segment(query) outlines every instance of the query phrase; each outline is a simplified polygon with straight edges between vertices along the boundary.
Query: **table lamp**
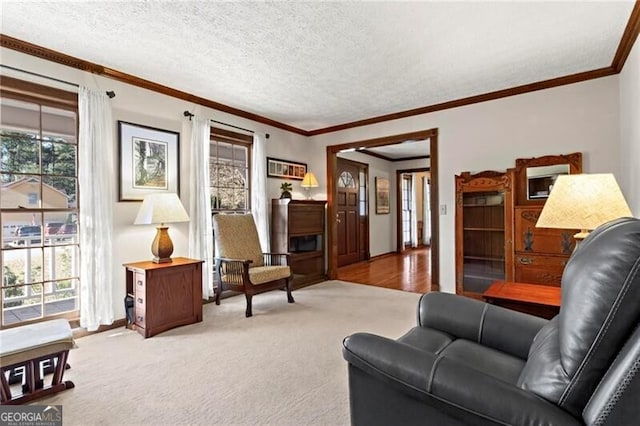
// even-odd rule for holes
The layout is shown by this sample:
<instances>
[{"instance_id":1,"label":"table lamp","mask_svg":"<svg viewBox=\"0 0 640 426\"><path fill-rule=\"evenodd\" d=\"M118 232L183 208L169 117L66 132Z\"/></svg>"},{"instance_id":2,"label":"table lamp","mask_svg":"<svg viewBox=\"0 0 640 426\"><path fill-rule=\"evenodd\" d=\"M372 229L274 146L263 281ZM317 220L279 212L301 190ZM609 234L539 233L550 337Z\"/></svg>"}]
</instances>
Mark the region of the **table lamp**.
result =
<instances>
[{"instance_id":1,"label":"table lamp","mask_svg":"<svg viewBox=\"0 0 640 426\"><path fill-rule=\"evenodd\" d=\"M172 262L171 255L173 252L173 245L168 233L168 227L164 223L185 222L189 221L189 217L176 193L164 193L162 194L150 194L145 197L136 217L134 224L160 224L157 228L157 233L151 247L152 254L154 254L153 263L167 263Z\"/></svg>"},{"instance_id":2,"label":"table lamp","mask_svg":"<svg viewBox=\"0 0 640 426\"><path fill-rule=\"evenodd\" d=\"M559 175L556 180L536 224L540 228L556 228L581 230L574 237L578 243L587 236L589 232L602 224L614 219L632 216L631 212L613 174L577 174L573 175Z\"/></svg>"},{"instance_id":3,"label":"table lamp","mask_svg":"<svg viewBox=\"0 0 640 426\"><path fill-rule=\"evenodd\" d=\"M314 188L319 186L316 178L314 174L310 172L307 172L304 176L301 186L305 189L307 195L307 199L310 200L311 198L310 192L310 188Z\"/></svg>"}]
</instances>

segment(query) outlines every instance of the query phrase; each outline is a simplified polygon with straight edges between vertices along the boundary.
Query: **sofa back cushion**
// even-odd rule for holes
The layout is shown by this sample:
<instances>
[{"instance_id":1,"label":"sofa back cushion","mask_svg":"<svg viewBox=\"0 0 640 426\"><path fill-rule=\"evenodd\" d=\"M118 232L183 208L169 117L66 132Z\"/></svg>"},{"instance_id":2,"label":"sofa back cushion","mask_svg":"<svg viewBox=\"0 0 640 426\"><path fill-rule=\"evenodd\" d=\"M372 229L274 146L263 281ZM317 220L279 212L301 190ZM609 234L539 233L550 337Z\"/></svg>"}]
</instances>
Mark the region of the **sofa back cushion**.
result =
<instances>
[{"instance_id":1,"label":"sofa back cushion","mask_svg":"<svg viewBox=\"0 0 640 426\"><path fill-rule=\"evenodd\" d=\"M622 218L608 223L593 231L580 245L570 258L562 277L562 304L559 315L544 327L535 338L526 364L518 380L519 386L532 391L564 408L578 417L599 382L629 337L640 320L640 219Z\"/></svg>"}]
</instances>

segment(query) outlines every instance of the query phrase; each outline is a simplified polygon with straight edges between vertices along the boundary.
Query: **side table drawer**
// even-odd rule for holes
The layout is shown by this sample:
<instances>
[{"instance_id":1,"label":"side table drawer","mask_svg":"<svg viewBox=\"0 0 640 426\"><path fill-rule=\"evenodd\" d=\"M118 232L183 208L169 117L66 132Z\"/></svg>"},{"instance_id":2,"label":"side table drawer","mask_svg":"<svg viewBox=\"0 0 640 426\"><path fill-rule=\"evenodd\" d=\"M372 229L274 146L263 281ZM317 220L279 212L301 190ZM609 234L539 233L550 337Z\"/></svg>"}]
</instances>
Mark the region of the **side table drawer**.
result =
<instances>
[{"instance_id":1,"label":"side table drawer","mask_svg":"<svg viewBox=\"0 0 640 426\"><path fill-rule=\"evenodd\" d=\"M515 259L515 281L536 284L560 285L561 279L568 257L562 256L553 256L526 254L516 254Z\"/></svg>"},{"instance_id":2,"label":"side table drawer","mask_svg":"<svg viewBox=\"0 0 640 426\"><path fill-rule=\"evenodd\" d=\"M137 296L137 294L142 294L144 295L146 287L145 273L135 272L134 275L134 292Z\"/></svg>"}]
</instances>

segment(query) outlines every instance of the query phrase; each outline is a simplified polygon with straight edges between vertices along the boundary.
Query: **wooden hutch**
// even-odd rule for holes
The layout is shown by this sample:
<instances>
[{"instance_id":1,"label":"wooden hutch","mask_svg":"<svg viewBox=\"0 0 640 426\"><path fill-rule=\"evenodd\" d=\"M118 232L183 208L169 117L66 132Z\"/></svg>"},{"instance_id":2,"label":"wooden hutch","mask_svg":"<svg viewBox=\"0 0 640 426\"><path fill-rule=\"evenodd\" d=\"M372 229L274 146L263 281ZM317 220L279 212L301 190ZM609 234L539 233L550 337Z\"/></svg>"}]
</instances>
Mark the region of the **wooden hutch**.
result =
<instances>
[{"instance_id":1,"label":"wooden hutch","mask_svg":"<svg viewBox=\"0 0 640 426\"><path fill-rule=\"evenodd\" d=\"M512 251L513 175L510 171L504 173L491 171L486 171L478 174L463 173L456 178L456 293L481 299L482 295L495 280L512 280Z\"/></svg>"},{"instance_id":2,"label":"wooden hutch","mask_svg":"<svg viewBox=\"0 0 640 426\"><path fill-rule=\"evenodd\" d=\"M326 280L325 267L325 207L326 201L285 199L272 199L271 228L271 251L279 253L290 253L290 265L294 274L293 289Z\"/></svg>"}]
</instances>

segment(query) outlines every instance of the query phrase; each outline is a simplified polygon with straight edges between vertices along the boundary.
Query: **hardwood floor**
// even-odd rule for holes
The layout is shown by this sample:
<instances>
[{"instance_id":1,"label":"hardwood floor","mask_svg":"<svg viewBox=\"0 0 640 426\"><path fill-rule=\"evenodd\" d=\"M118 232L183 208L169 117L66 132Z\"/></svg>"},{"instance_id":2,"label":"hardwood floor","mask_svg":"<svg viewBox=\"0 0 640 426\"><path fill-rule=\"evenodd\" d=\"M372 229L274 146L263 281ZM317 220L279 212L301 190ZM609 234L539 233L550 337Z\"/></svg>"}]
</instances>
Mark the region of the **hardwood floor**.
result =
<instances>
[{"instance_id":1,"label":"hardwood floor","mask_svg":"<svg viewBox=\"0 0 640 426\"><path fill-rule=\"evenodd\" d=\"M425 293L431 290L431 275L430 252L428 247L407 250L402 254L393 254L374 259L345 266L338 268L338 279L353 282L418 293Z\"/></svg>"}]
</instances>

